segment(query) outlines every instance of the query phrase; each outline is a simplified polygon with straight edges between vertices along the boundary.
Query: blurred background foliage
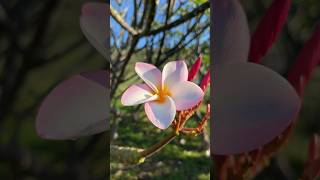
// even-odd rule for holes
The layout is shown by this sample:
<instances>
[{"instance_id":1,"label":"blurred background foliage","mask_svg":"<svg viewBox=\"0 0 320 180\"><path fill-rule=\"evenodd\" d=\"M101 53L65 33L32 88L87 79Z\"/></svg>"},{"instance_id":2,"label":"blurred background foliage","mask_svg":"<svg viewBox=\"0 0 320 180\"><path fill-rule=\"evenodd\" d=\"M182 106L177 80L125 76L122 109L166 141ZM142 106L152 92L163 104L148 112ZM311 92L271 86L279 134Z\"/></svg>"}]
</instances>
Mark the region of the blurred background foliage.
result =
<instances>
[{"instance_id":1,"label":"blurred background foliage","mask_svg":"<svg viewBox=\"0 0 320 180\"><path fill-rule=\"evenodd\" d=\"M284 146L281 150L272 160L269 167L264 170L256 179L279 179L283 179L285 176L288 179L297 179L301 177L306 159L309 140L314 133L320 133L320 113L319 109L320 105L320 96L319 92L320 88L320 68L316 68L311 80L305 90L303 97L303 103L302 108L293 132L290 137L288 144ZM285 76L290 66L294 61L299 51L303 46L305 41L309 39L313 32L315 27L319 23L320 17L320 1L314 0L293 0L289 15L286 23L281 33L276 42L263 60L263 64L275 70L284 76ZM252 0L242 0L241 2L246 12L250 28L251 33L253 33L258 22L272 2L271 0L258 1Z\"/></svg>"},{"instance_id":2,"label":"blurred background foliage","mask_svg":"<svg viewBox=\"0 0 320 180\"><path fill-rule=\"evenodd\" d=\"M75 141L50 141L41 139L35 132L35 122L36 112L42 100L54 86L72 75L82 72L106 68L106 60L93 49L82 34L79 24L79 20L82 4L88 1L81 0L77 1L65 0L0 0L0 7L0 179L105 179L106 173L106 135L99 135Z\"/></svg>"}]
</instances>

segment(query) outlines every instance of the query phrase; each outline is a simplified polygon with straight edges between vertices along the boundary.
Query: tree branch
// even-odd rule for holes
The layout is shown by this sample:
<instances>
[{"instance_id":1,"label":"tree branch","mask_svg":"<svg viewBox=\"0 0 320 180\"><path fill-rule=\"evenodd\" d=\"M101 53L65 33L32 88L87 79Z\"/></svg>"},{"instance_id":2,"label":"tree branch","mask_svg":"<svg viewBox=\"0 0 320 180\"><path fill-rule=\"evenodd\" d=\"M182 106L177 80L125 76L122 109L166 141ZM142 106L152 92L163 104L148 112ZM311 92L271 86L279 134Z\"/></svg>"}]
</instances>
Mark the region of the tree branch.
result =
<instances>
[{"instance_id":1,"label":"tree branch","mask_svg":"<svg viewBox=\"0 0 320 180\"><path fill-rule=\"evenodd\" d=\"M210 8L210 3L209 1L205 3L204 3L196 8L190 12L186 14L174 21L166 25L164 25L161 27L150 31L143 34L141 35L145 36L154 35L159 33L170 29L180 25L181 24L193 18L202 13L209 8Z\"/></svg>"},{"instance_id":2,"label":"tree branch","mask_svg":"<svg viewBox=\"0 0 320 180\"><path fill-rule=\"evenodd\" d=\"M118 22L121 27L122 27L131 34L133 35L137 35L138 34L136 30L131 27L130 25L125 22L125 21L117 11L110 5L110 12L112 17Z\"/></svg>"}]
</instances>

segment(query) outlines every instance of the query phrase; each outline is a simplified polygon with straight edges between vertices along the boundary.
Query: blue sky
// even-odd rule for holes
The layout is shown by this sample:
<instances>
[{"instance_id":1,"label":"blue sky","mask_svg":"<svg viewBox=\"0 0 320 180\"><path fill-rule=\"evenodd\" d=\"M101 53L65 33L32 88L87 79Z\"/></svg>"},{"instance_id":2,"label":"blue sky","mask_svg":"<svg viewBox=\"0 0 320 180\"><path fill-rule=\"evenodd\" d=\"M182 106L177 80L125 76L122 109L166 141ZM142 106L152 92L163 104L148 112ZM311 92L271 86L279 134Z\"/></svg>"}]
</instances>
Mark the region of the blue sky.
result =
<instances>
[{"instance_id":1,"label":"blue sky","mask_svg":"<svg viewBox=\"0 0 320 180\"><path fill-rule=\"evenodd\" d=\"M132 16L133 16L133 5L132 0L123 0L121 5L119 6L116 2L116 0L111 0L111 5L119 12L126 10L127 12L126 16L124 17L126 21L130 24ZM166 4L167 0L160 0L155 19L157 21L163 23L165 19L164 20L165 15L164 13L165 7L164 5ZM111 31L112 29L116 36L119 36L121 28L119 24L116 23L110 15L110 25ZM179 31L181 34L185 33L187 28L186 24L184 24L172 29L171 32L175 32ZM179 40L179 37L172 36L174 37L171 38L166 40L167 46L172 46L176 43L174 42ZM202 36L200 41L205 42L203 41L208 41L210 36L209 27L208 29ZM146 44L147 38L143 38L138 42L138 47L142 47ZM194 8L194 4L188 3L186 3L188 4L183 6L186 10L190 10ZM177 14L170 19L170 21L173 21L179 18L180 14ZM154 41L158 41L160 37L161 38L162 34L160 33L154 37ZM179 5L180 1L176 1L175 8L176 9ZM111 45L115 44L114 43L112 37L111 39ZM128 33L124 34L125 38L129 37L128 36ZM200 20L203 21L208 17L205 17Z\"/></svg>"}]
</instances>

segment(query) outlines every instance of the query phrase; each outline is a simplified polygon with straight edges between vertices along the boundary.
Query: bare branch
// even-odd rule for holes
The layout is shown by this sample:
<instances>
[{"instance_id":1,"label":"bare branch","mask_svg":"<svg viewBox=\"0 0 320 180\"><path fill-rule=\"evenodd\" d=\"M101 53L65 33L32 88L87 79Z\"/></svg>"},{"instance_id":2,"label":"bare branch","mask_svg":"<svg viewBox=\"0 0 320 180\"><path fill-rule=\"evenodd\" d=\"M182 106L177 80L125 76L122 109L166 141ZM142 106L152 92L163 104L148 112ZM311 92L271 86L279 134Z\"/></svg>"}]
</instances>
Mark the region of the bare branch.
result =
<instances>
[{"instance_id":1,"label":"bare branch","mask_svg":"<svg viewBox=\"0 0 320 180\"><path fill-rule=\"evenodd\" d=\"M210 8L210 3L209 1L205 3L204 3L196 8L192 11L186 14L174 21L166 25L164 25L161 27L150 31L143 34L143 36L145 36L154 35L167 30L175 27L178 26L202 13L206 10Z\"/></svg>"},{"instance_id":2,"label":"bare branch","mask_svg":"<svg viewBox=\"0 0 320 180\"><path fill-rule=\"evenodd\" d=\"M138 34L136 30L131 27L130 25L125 22L125 21L115 9L110 5L110 9L111 15L119 24L120 25L127 31L131 34L133 35L137 35Z\"/></svg>"}]
</instances>

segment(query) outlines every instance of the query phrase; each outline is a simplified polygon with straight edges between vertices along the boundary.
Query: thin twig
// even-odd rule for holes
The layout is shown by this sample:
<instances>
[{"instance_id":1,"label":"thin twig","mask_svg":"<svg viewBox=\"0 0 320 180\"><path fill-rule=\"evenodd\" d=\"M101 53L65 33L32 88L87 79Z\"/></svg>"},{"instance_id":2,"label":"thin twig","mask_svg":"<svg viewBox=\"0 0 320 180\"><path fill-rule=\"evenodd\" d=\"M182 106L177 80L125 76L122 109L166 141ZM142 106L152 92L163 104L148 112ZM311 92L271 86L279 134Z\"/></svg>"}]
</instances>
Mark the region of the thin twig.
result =
<instances>
[{"instance_id":1,"label":"thin twig","mask_svg":"<svg viewBox=\"0 0 320 180\"><path fill-rule=\"evenodd\" d=\"M202 13L206 10L210 8L210 3L209 1L205 3L204 3L196 8L190 12L186 14L174 21L168 24L158 28L150 31L143 34L145 36L154 35L159 33L173 28L180 25Z\"/></svg>"},{"instance_id":2,"label":"thin twig","mask_svg":"<svg viewBox=\"0 0 320 180\"><path fill-rule=\"evenodd\" d=\"M131 34L133 35L137 35L138 34L136 30L131 27L130 25L125 22L125 21L117 11L110 5L110 9L111 15L119 24L120 25Z\"/></svg>"}]
</instances>

